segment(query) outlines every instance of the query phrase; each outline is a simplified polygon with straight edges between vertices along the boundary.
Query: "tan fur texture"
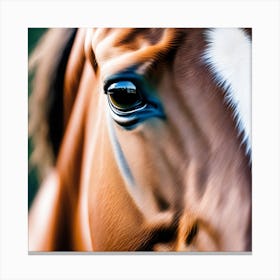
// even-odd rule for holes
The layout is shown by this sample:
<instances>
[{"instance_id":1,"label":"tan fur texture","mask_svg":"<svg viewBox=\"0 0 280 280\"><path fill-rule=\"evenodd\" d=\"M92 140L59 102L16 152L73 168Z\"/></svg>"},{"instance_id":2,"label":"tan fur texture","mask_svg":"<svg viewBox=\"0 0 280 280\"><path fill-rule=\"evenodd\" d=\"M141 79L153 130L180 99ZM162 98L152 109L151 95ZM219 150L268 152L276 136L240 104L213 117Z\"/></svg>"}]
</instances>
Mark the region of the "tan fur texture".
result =
<instances>
[{"instance_id":1,"label":"tan fur texture","mask_svg":"<svg viewBox=\"0 0 280 280\"><path fill-rule=\"evenodd\" d=\"M64 131L57 158L49 160L49 145L46 135L48 125L42 111L38 113L38 103L43 110L48 93L48 80L42 77L52 70L51 64L64 44L61 35L61 30L53 30L40 45L38 67L46 72L36 74L34 95L30 111L36 121L31 126L37 147L34 155L38 163L48 162L52 169L35 201L29 215L29 249L33 251L71 250L80 251L133 251L137 250L176 251L251 251L251 165L237 131L232 109L224 103L225 92L215 84L212 74L200 58L206 46L203 29L157 29L78 29L65 70L63 97L63 115ZM153 94L160 100L164 108L166 119L152 118L144 121L135 128L128 131L114 122L110 116L107 97L103 91L104 81L110 76L131 67L145 78L154 90ZM120 169L120 164L110 134L110 123L134 179L134 187L128 184ZM41 205L49 205L47 213L39 216ZM39 219L46 220L45 226L38 229ZM47 192L51 188L56 188L54 192Z\"/></svg>"}]
</instances>

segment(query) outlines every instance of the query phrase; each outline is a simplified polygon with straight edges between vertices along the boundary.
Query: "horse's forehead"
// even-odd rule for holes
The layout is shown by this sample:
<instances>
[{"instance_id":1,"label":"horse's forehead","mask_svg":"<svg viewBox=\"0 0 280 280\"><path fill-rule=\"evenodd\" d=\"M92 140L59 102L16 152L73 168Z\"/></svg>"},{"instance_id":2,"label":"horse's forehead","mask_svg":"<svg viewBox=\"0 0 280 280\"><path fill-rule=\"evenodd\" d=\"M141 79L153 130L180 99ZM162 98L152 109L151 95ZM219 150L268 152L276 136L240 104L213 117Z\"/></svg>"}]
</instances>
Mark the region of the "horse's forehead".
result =
<instances>
[{"instance_id":1,"label":"horse's forehead","mask_svg":"<svg viewBox=\"0 0 280 280\"><path fill-rule=\"evenodd\" d=\"M144 47L156 44L160 41L165 30L164 28L101 28L96 29L88 30L88 34L89 34L91 38L91 42L93 50L100 59L104 58L111 58L122 53L132 51L136 51ZM107 53L111 53L109 57L106 57Z\"/></svg>"},{"instance_id":2,"label":"horse's forehead","mask_svg":"<svg viewBox=\"0 0 280 280\"><path fill-rule=\"evenodd\" d=\"M145 29L143 28L117 28L107 29L100 28L96 29L88 29L86 34L85 47L86 56L93 58L100 68L102 73L105 75L112 74L123 69L128 68L133 65L140 65L152 61L166 52L174 45L174 41L178 34L178 30L174 29L156 28Z\"/></svg>"}]
</instances>

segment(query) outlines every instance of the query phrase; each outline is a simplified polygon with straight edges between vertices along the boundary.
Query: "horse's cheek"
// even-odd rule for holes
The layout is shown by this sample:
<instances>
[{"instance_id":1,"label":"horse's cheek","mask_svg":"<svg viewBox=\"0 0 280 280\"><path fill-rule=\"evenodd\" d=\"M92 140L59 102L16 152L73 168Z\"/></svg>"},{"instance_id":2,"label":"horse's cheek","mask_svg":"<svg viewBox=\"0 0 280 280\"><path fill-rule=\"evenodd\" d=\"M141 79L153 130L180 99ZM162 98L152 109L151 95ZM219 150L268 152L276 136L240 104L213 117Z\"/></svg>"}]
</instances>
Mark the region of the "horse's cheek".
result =
<instances>
[{"instance_id":1,"label":"horse's cheek","mask_svg":"<svg viewBox=\"0 0 280 280\"><path fill-rule=\"evenodd\" d=\"M126 191L122 184L109 184L100 184L92 186L89 196L89 201L88 205L90 232L92 242L93 250L100 251L119 251L136 250L140 245L144 237L144 232L142 229L142 218L140 213L136 208L131 198ZM114 174L109 176L114 177Z\"/></svg>"}]
</instances>

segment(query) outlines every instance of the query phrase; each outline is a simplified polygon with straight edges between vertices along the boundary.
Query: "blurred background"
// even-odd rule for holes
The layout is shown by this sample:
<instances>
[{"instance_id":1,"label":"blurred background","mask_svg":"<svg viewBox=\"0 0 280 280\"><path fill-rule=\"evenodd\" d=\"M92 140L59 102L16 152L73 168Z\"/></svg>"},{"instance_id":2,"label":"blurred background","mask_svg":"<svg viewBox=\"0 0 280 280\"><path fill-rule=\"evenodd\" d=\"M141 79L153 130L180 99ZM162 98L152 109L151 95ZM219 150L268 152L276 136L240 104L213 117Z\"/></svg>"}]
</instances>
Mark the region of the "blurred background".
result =
<instances>
[{"instance_id":1,"label":"blurred background","mask_svg":"<svg viewBox=\"0 0 280 280\"><path fill-rule=\"evenodd\" d=\"M32 141L29 137L28 142L28 209L31 206L35 196L38 189L38 181L37 172L36 168L31 166L30 163L30 157L33 148ZM32 52L35 48L43 34L47 31L47 28L29 28L28 31L28 56L29 58ZM30 96L32 88L32 81L33 75L29 73L28 76L28 96Z\"/></svg>"}]
</instances>

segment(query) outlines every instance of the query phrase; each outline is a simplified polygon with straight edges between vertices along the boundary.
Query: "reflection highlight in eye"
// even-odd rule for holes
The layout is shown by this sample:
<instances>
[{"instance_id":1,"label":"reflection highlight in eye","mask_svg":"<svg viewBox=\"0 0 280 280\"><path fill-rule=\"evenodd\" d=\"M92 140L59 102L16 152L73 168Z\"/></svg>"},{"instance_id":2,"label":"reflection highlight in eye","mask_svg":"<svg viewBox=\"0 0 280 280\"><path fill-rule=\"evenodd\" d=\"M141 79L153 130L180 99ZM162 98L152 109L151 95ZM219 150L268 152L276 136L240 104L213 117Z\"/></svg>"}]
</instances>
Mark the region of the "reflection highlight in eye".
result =
<instances>
[{"instance_id":1,"label":"reflection highlight in eye","mask_svg":"<svg viewBox=\"0 0 280 280\"><path fill-rule=\"evenodd\" d=\"M106 92L108 96L109 101L114 108L118 110L128 112L126 111L131 111L143 106L144 105L144 101L140 93L138 93L137 87L132 82L128 81L120 81L112 84L108 87Z\"/></svg>"}]
</instances>

